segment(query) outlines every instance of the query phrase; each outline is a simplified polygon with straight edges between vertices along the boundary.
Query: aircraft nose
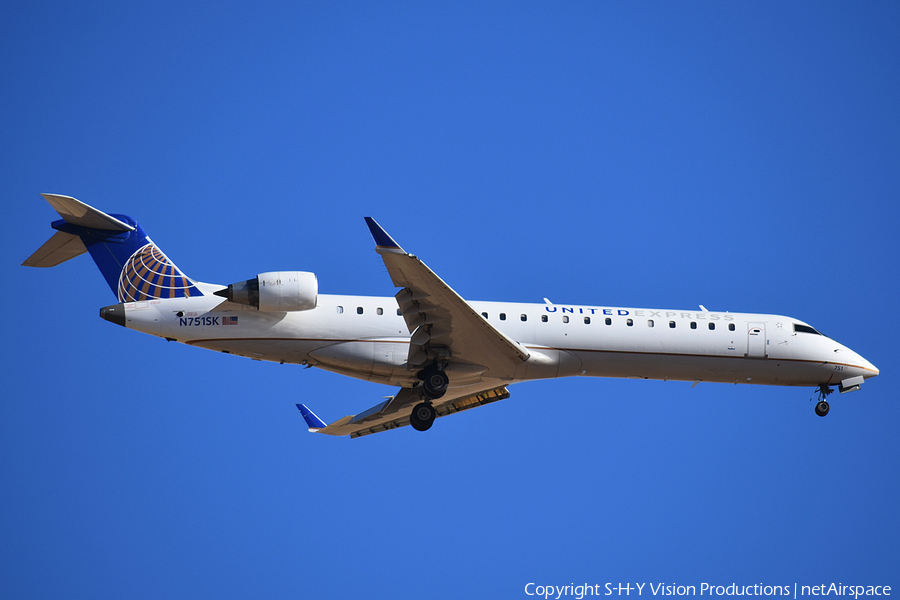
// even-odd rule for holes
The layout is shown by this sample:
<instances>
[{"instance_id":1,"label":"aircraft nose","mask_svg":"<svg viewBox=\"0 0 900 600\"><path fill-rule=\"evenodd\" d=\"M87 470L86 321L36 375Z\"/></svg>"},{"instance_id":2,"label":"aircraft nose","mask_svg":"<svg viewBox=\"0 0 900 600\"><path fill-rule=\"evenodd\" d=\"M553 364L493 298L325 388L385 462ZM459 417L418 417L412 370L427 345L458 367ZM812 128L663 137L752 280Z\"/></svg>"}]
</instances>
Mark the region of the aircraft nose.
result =
<instances>
[{"instance_id":1,"label":"aircraft nose","mask_svg":"<svg viewBox=\"0 0 900 600\"><path fill-rule=\"evenodd\" d=\"M876 367L870 362L861 356L858 355L860 367L866 371L863 375L866 378L877 376L880 372L878 368Z\"/></svg>"},{"instance_id":2,"label":"aircraft nose","mask_svg":"<svg viewBox=\"0 0 900 600\"><path fill-rule=\"evenodd\" d=\"M880 373L879 369L875 367L872 363L871 363L867 361L866 362L869 368L870 367L873 372L872 376L876 376Z\"/></svg>"}]
</instances>

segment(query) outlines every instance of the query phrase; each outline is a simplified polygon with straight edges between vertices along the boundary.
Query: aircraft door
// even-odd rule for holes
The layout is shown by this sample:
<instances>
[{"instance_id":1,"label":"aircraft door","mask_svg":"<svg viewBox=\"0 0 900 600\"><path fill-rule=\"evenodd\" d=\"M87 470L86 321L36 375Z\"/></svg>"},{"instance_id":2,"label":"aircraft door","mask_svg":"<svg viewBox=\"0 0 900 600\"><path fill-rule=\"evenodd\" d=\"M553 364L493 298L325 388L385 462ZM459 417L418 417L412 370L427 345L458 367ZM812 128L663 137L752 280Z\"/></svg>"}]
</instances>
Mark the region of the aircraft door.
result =
<instances>
[{"instance_id":1,"label":"aircraft door","mask_svg":"<svg viewBox=\"0 0 900 600\"><path fill-rule=\"evenodd\" d=\"M748 323L748 334L747 357L756 358L767 358L767 340L765 323Z\"/></svg>"}]
</instances>

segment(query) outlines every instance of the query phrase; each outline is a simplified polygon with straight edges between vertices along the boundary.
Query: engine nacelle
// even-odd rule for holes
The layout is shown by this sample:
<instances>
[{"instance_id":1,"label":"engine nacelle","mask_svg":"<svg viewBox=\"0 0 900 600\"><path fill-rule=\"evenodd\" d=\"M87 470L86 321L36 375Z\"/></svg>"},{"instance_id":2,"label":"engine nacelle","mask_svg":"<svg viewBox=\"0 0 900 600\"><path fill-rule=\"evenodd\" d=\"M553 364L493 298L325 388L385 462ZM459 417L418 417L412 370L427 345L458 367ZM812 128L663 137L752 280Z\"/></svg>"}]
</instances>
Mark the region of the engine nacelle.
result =
<instances>
[{"instance_id":1,"label":"engine nacelle","mask_svg":"<svg viewBox=\"0 0 900 600\"><path fill-rule=\"evenodd\" d=\"M268 272L259 274L256 278L232 284L225 290L217 291L215 295L222 296L233 302L253 306L261 311L271 311L278 312L311 310L317 306L318 283L315 274L310 272Z\"/></svg>"}]
</instances>

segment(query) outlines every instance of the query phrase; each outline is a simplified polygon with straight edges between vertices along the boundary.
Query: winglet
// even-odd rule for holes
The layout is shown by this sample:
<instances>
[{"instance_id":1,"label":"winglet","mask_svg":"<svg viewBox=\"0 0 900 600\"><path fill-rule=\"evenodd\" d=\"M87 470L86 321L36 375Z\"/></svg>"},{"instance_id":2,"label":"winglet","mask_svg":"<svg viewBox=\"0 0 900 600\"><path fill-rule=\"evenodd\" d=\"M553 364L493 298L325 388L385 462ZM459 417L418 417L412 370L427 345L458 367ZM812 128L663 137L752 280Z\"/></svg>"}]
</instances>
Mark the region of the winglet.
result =
<instances>
[{"instance_id":1,"label":"winglet","mask_svg":"<svg viewBox=\"0 0 900 600\"><path fill-rule=\"evenodd\" d=\"M403 250L380 225L375 220L370 217L365 217L365 220L376 243L376 247L381 247L399 250Z\"/></svg>"},{"instance_id":2,"label":"winglet","mask_svg":"<svg viewBox=\"0 0 900 600\"><path fill-rule=\"evenodd\" d=\"M326 425L320 418L303 404L296 404L308 426L310 432L316 432L320 429L324 429Z\"/></svg>"}]
</instances>

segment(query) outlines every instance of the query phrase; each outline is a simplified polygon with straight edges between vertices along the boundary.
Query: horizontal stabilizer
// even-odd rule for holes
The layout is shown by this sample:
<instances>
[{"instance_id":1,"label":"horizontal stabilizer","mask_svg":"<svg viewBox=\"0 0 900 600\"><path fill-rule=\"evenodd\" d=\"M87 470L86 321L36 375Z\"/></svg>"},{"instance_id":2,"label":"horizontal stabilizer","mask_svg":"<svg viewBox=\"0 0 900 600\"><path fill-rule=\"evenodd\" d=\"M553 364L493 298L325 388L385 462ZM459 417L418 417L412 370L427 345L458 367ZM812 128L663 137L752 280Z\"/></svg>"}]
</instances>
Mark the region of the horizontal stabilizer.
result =
<instances>
[{"instance_id":1,"label":"horizontal stabilizer","mask_svg":"<svg viewBox=\"0 0 900 600\"><path fill-rule=\"evenodd\" d=\"M74 198L67 196L52 194L41 194L60 215L65 221L71 224L94 229L124 232L133 231L134 227L81 202Z\"/></svg>"},{"instance_id":2,"label":"horizontal stabilizer","mask_svg":"<svg viewBox=\"0 0 900 600\"><path fill-rule=\"evenodd\" d=\"M85 253L87 249L79 237L75 235L60 231L57 232L24 262L22 266L39 267L52 267Z\"/></svg>"}]
</instances>

